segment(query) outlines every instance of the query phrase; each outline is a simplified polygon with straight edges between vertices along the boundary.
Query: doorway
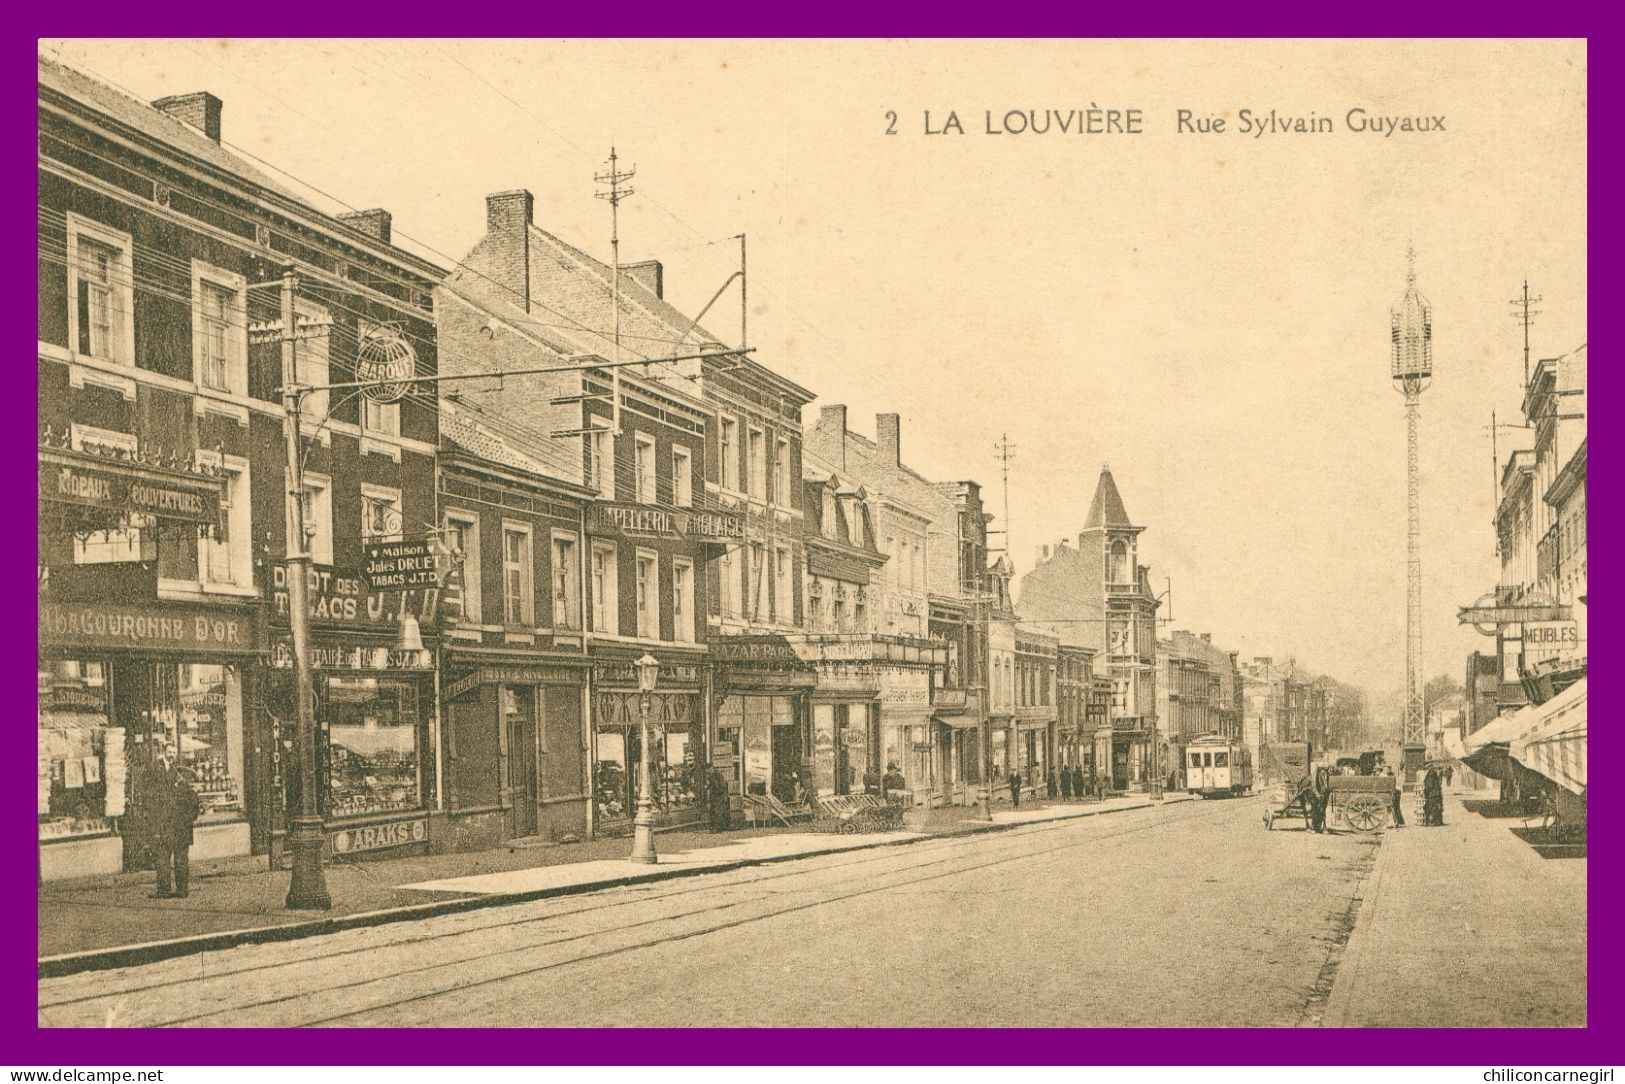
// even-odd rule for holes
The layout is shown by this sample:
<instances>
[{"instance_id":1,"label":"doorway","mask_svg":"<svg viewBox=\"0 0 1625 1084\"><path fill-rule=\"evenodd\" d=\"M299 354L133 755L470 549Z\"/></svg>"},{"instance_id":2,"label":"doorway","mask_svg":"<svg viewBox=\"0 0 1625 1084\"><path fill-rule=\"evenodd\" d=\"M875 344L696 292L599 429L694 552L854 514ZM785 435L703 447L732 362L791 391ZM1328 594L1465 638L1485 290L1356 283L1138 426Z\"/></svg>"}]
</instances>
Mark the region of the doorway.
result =
<instances>
[{"instance_id":1,"label":"doorway","mask_svg":"<svg viewBox=\"0 0 1625 1084\"><path fill-rule=\"evenodd\" d=\"M502 686L501 693L505 745L507 750L507 774L504 785L508 808L508 830L510 839L536 835L538 822L537 809L539 797L537 752L537 700L533 686Z\"/></svg>"}]
</instances>

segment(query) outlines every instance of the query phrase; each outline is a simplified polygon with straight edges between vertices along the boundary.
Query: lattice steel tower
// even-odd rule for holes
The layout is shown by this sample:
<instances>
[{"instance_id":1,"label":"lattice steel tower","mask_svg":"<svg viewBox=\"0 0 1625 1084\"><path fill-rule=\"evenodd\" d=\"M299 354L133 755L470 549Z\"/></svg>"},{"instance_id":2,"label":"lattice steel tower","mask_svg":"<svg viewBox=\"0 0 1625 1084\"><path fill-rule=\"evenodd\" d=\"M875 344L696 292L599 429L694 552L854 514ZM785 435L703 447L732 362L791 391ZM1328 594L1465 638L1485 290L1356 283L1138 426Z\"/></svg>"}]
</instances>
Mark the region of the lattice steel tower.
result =
<instances>
[{"instance_id":1,"label":"lattice steel tower","mask_svg":"<svg viewBox=\"0 0 1625 1084\"><path fill-rule=\"evenodd\" d=\"M1406 699L1402 730L1402 741L1407 769L1418 768L1425 742L1425 722L1422 698L1422 674L1420 508L1418 435L1420 393L1429 386L1432 374L1432 308L1416 287L1414 248L1407 251L1407 286L1403 299L1391 312L1391 380L1404 397L1407 429L1407 564Z\"/></svg>"}]
</instances>

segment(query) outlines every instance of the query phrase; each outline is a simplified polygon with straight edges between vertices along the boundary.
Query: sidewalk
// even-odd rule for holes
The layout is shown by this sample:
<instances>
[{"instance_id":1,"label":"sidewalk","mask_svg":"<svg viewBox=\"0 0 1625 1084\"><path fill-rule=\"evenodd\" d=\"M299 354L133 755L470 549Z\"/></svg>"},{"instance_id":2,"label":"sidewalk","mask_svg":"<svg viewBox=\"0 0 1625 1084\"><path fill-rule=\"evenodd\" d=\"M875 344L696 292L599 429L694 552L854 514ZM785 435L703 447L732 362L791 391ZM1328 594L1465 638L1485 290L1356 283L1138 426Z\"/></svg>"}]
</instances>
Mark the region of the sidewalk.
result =
<instances>
[{"instance_id":1,"label":"sidewalk","mask_svg":"<svg viewBox=\"0 0 1625 1084\"><path fill-rule=\"evenodd\" d=\"M974 820L975 811L957 807L909 812L902 833L842 835L796 828L746 829L721 834L693 828L657 834L658 866L628 862L629 838L607 838L575 844L505 845L480 852L328 864L327 881L335 905L329 912L296 912L283 907L290 873L266 870L264 858L229 862L214 870L195 872L188 899L152 899L152 874L132 874L81 882L51 882L39 888L39 957L57 972L93 966L117 966L241 942L314 935L346 926L412 919L473 907L597 889L829 853L1141 808L1153 804L1142 796L1103 801L996 808L992 824ZM131 950L105 959L73 959L75 955L117 949Z\"/></svg>"},{"instance_id":2,"label":"sidewalk","mask_svg":"<svg viewBox=\"0 0 1625 1084\"><path fill-rule=\"evenodd\" d=\"M1445 827L1417 828L1421 804L1407 801L1408 829L1386 832L1376 864L1362 891L1363 903L1338 969L1322 1025L1339 1027L1577 1027L1586 1024L1586 865L1583 846L1548 847L1538 830L1530 830L1522 816L1506 816L1485 792L1463 791L1445 795Z\"/></svg>"}]
</instances>

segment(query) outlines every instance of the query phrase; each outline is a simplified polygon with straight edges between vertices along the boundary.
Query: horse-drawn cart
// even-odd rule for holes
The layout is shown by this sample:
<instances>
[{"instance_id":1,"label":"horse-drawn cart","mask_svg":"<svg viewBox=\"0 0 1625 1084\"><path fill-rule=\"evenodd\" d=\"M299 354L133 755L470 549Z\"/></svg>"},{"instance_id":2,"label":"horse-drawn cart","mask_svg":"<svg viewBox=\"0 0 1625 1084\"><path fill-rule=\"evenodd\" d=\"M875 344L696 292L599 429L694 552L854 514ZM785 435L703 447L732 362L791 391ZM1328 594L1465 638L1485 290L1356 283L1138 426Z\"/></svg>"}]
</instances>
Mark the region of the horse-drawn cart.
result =
<instances>
[{"instance_id":1,"label":"horse-drawn cart","mask_svg":"<svg viewBox=\"0 0 1625 1084\"><path fill-rule=\"evenodd\" d=\"M1362 832L1378 831L1388 825L1397 786L1396 778L1386 775L1330 775L1326 782L1327 804L1327 823L1331 825L1340 822L1351 829Z\"/></svg>"},{"instance_id":2,"label":"horse-drawn cart","mask_svg":"<svg viewBox=\"0 0 1625 1084\"><path fill-rule=\"evenodd\" d=\"M1301 818L1307 827L1314 827L1317 805L1324 815L1323 825L1334 829L1340 826L1362 832L1373 832L1388 826L1397 786L1395 778L1388 775L1361 775L1341 774L1322 766L1309 777L1294 781L1287 788L1287 800L1280 808L1265 813L1264 822L1267 829L1272 828L1275 820L1286 818Z\"/></svg>"}]
</instances>

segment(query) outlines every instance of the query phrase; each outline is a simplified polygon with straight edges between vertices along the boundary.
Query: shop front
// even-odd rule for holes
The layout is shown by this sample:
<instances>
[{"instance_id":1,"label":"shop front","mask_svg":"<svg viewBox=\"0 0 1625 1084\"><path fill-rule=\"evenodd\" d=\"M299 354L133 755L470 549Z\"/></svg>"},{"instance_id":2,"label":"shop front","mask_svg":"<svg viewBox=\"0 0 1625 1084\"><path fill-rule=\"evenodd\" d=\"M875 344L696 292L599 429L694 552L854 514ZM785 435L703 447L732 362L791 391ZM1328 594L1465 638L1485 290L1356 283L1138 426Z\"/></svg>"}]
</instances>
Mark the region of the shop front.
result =
<instances>
[{"instance_id":1,"label":"shop front","mask_svg":"<svg viewBox=\"0 0 1625 1084\"><path fill-rule=\"evenodd\" d=\"M922 731L931 738L928 747L920 751L924 758L922 766L930 766L931 776L926 793L931 795L932 804L947 802L970 805L978 800L975 790L989 773L997 785L1004 781L1002 767L1006 762L1003 733L984 735L986 723L980 691L948 689L937 691L929 708L931 727ZM926 799L916 790L916 803ZM991 742L991 749L984 748L984 740Z\"/></svg>"},{"instance_id":2,"label":"shop front","mask_svg":"<svg viewBox=\"0 0 1625 1084\"><path fill-rule=\"evenodd\" d=\"M932 721L930 702L930 678L929 671L888 667L880 671L878 691L880 766L883 773L890 773L894 767L903 776L906 792L915 803L923 803L934 790L939 780L957 775L964 759L954 755L956 737L962 739L965 733ZM934 740L934 732L940 729L948 734L940 740ZM948 760L946 773L942 770L944 757ZM939 749L947 751L945 755L933 755Z\"/></svg>"},{"instance_id":3,"label":"shop front","mask_svg":"<svg viewBox=\"0 0 1625 1084\"><path fill-rule=\"evenodd\" d=\"M258 605L163 602L73 602L41 598L39 608L38 721L38 800L41 877L48 880L151 868L150 824L144 815L160 758L178 768L199 796L201 809L192 854L199 860L249 854L250 777L255 768L246 723L253 701L252 676L262 644Z\"/></svg>"},{"instance_id":4,"label":"shop front","mask_svg":"<svg viewBox=\"0 0 1625 1084\"><path fill-rule=\"evenodd\" d=\"M432 646L402 645L403 618L410 617L429 639L437 616L438 592L431 588L371 592L359 577L339 575L319 566L311 574L312 629L310 658L315 719L318 808L326 824L329 855L352 858L395 857L429 850L431 813L437 806L436 720L438 651ZM267 842L274 865L284 865L289 857L285 842L288 811L298 807L298 727L293 692L293 646L286 624L287 602L285 567L271 567L270 652L264 725L271 758L273 816Z\"/></svg>"},{"instance_id":5,"label":"shop front","mask_svg":"<svg viewBox=\"0 0 1625 1084\"><path fill-rule=\"evenodd\" d=\"M817 779L809 729L810 695L816 684L816 672L782 635L724 637L709 644L713 663L713 699L717 706L715 722L718 745L733 750L736 779L743 795L771 795L788 805L804 804Z\"/></svg>"},{"instance_id":6,"label":"shop front","mask_svg":"<svg viewBox=\"0 0 1625 1084\"><path fill-rule=\"evenodd\" d=\"M478 849L507 839L585 837L589 830L589 785L586 769L586 735L582 724L586 677L585 659L579 656L537 664L535 656L486 648L452 646L447 643L443 687L443 813L436 815L435 851Z\"/></svg>"},{"instance_id":7,"label":"shop front","mask_svg":"<svg viewBox=\"0 0 1625 1084\"><path fill-rule=\"evenodd\" d=\"M706 786L708 765L701 665L696 661L661 664L655 689L648 697L649 768L657 826L666 827L698 823L706 817L709 794ZM615 656L597 658L592 666L593 764L593 831L600 836L630 834L637 804L640 767L643 756L643 707L633 655L622 650Z\"/></svg>"},{"instance_id":8,"label":"shop front","mask_svg":"<svg viewBox=\"0 0 1625 1084\"><path fill-rule=\"evenodd\" d=\"M819 796L879 793L882 777L879 693L875 642L868 636L812 636L797 645L803 657L814 667L816 682L811 694L812 726L813 783Z\"/></svg>"},{"instance_id":9,"label":"shop front","mask_svg":"<svg viewBox=\"0 0 1625 1084\"><path fill-rule=\"evenodd\" d=\"M1053 720L1021 718L1015 722L1015 769L1020 776L1022 783L1036 795L1043 795L1047 793L1049 767L1053 760L1050 747L1050 734L1053 727Z\"/></svg>"}]
</instances>

